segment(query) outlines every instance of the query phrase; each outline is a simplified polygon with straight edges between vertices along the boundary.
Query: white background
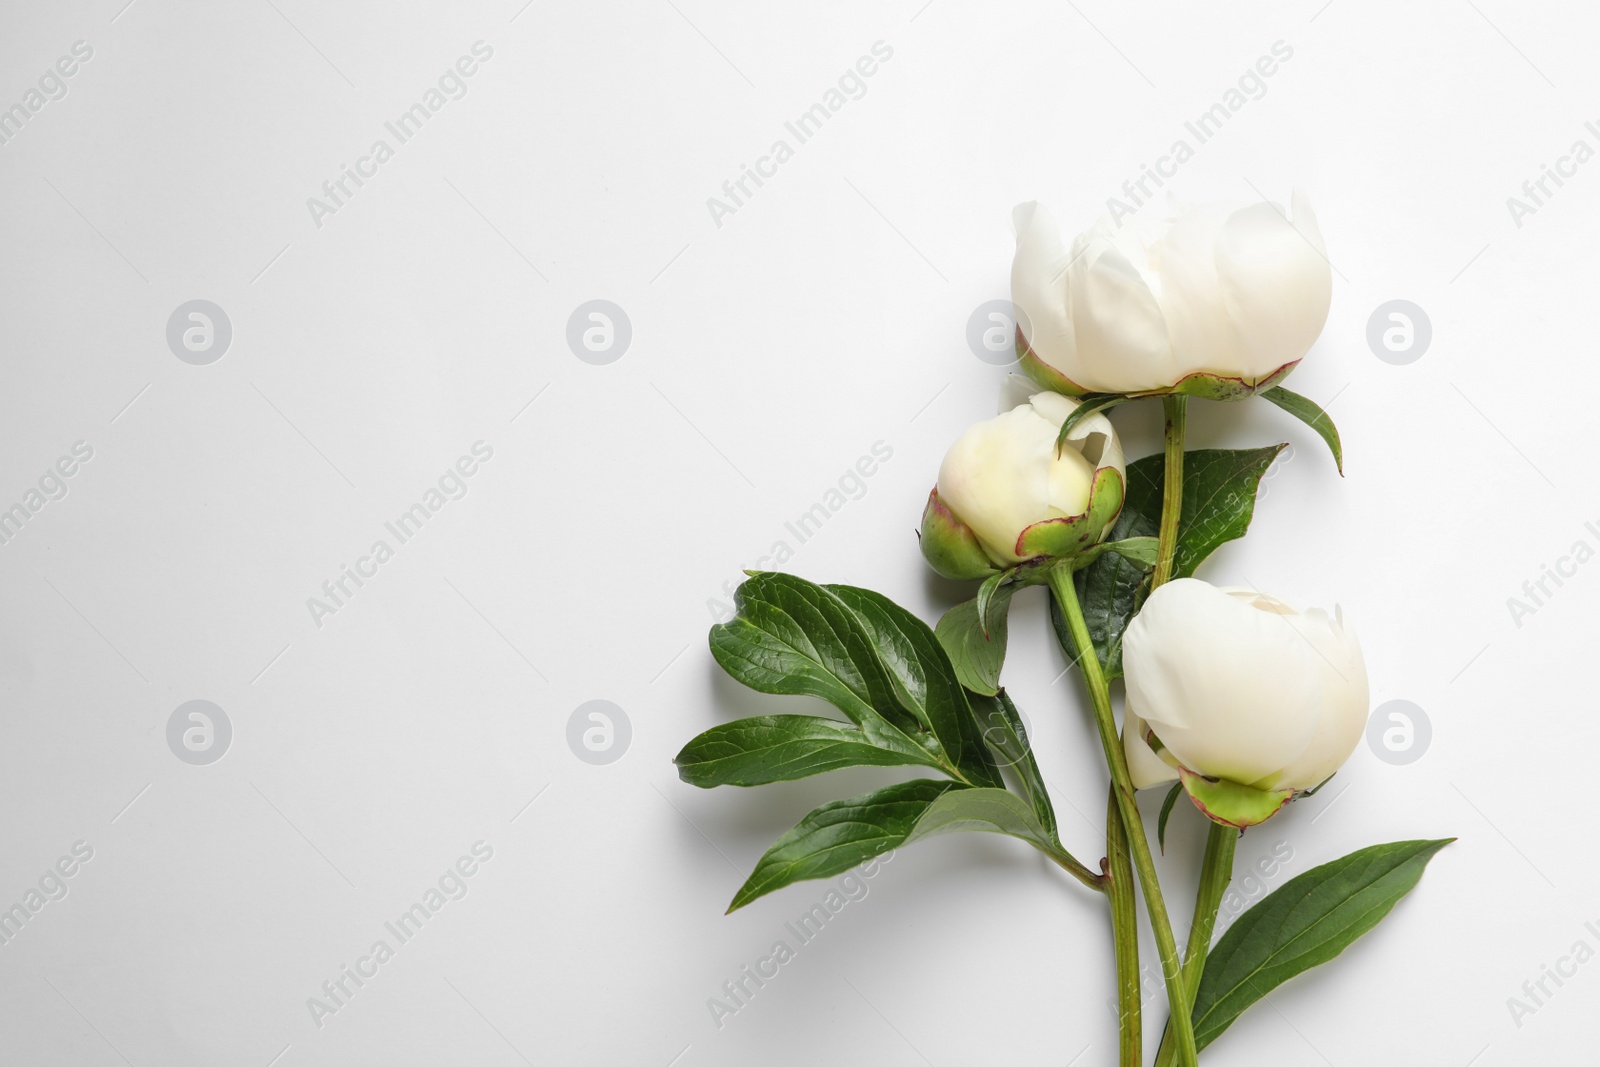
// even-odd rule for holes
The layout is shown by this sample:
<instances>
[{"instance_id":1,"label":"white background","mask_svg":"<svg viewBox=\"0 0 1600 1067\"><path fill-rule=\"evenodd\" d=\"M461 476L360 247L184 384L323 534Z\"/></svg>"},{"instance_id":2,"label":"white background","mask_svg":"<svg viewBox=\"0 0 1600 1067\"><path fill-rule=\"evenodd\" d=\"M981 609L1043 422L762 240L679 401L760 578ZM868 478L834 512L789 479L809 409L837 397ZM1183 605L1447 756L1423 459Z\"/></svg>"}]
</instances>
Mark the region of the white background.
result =
<instances>
[{"instance_id":1,"label":"white background","mask_svg":"<svg viewBox=\"0 0 1600 1067\"><path fill-rule=\"evenodd\" d=\"M1280 40L1294 53L1173 181L1185 196L1286 200L1294 182L1311 192L1337 273L1328 329L1289 384L1330 404L1347 443L1342 481L1316 438L1268 404L1193 405L1194 447L1292 442L1245 541L1219 551L1205 573L1308 604L1341 602L1364 638L1376 702L1413 700L1434 725L1424 758L1392 767L1363 745L1331 787L1243 838L1239 864L1292 849L1272 883L1377 840L1460 835L1389 919L1338 961L1277 991L1212 1047L1207 1063L1511 1065L1588 1058L1600 963L1586 964L1518 1027L1506 1003L1600 924L1591 818L1600 566L1584 566L1518 626L1506 604L1600 520L1593 463L1595 241L1600 163L1587 164L1518 227L1505 204L1600 119L1590 8L1474 0L1187 4L891 2L769 6L684 0L317 4L302 0L9 3L0 24L0 108L16 103L80 39L94 54L0 151L0 285L6 386L0 393L0 509L18 502L80 440L94 455L0 552L0 907L17 903L78 840L94 855L0 952L0 1060L21 1064L375 1064L1112 1063L1110 942L1103 904L1011 840L966 834L903 850L818 937L719 1029L706 1005L829 888L803 883L724 918L724 905L765 846L811 807L897 776L856 771L748 792L679 784L670 757L698 730L779 705L721 677L704 643L715 597L783 540L793 573L878 588L931 620L966 592L928 575L912 533L944 448L966 424L993 413L1003 371L974 358L963 336L972 308L1007 293L1013 203L1040 197L1081 227ZM1007 683L1029 718L1071 848L1098 859L1105 792L1085 707L1033 593L1017 599ZM494 849L468 886L319 1028L306 1004L478 840ZM319 625L306 605L479 440L494 456L357 594ZM719 227L706 204L880 40L894 53L815 137ZM493 56L343 207L317 224L306 204L481 39ZM615 701L632 721L632 743L619 762L593 767L568 748L567 717L591 699ZM196 297L225 308L234 338L219 362L189 366L166 345L167 317ZM597 297L626 309L634 339L610 366L580 362L564 340L572 310ZM192 767L167 748L167 719L192 698L218 703L234 728L224 759ZM1434 340L1412 365L1382 363L1366 344L1368 315L1392 298L1425 308ZM785 529L881 440L893 457L803 546ZM1162 867L1182 937L1203 826L1180 810ZM1136 404L1116 413L1133 455L1154 449L1156 410Z\"/></svg>"}]
</instances>

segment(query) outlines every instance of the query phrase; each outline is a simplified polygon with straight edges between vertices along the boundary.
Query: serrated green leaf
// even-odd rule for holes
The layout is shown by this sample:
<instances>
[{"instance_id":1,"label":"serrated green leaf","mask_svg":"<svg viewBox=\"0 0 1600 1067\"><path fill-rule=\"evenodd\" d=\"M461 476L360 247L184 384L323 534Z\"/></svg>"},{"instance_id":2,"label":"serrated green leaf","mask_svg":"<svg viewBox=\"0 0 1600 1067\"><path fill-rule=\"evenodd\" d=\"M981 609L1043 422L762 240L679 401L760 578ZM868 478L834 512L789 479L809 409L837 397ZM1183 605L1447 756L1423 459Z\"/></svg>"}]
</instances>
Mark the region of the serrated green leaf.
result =
<instances>
[{"instance_id":1,"label":"serrated green leaf","mask_svg":"<svg viewBox=\"0 0 1600 1067\"><path fill-rule=\"evenodd\" d=\"M1293 415L1315 431L1328 446L1335 460L1338 471L1342 476L1342 446L1338 430L1332 420L1319 405L1305 397L1279 386L1260 392L1260 396Z\"/></svg>"},{"instance_id":2,"label":"serrated green leaf","mask_svg":"<svg viewBox=\"0 0 1600 1067\"><path fill-rule=\"evenodd\" d=\"M1291 978L1333 958L1374 926L1417 884L1429 860L1453 839L1395 842L1366 848L1297 876L1255 905L1233 924L1210 952L1196 995L1193 1018L1197 1047L1203 1048L1214 1040L1248 1007Z\"/></svg>"},{"instance_id":3,"label":"serrated green leaf","mask_svg":"<svg viewBox=\"0 0 1600 1067\"><path fill-rule=\"evenodd\" d=\"M1004 690L1000 690L992 696L969 695L969 700L981 726L984 739L994 753L997 763L1014 771L1041 825L1053 841L1059 841L1055 814L1020 713Z\"/></svg>"},{"instance_id":4,"label":"serrated green leaf","mask_svg":"<svg viewBox=\"0 0 1600 1067\"><path fill-rule=\"evenodd\" d=\"M802 880L831 877L885 852L940 833L967 831L995 832L1015 836L1049 852L1060 852L1025 801L1002 789L965 786L957 782L920 779L817 807L766 852L730 904L730 912L778 889Z\"/></svg>"},{"instance_id":5,"label":"serrated green leaf","mask_svg":"<svg viewBox=\"0 0 1600 1067\"><path fill-rule=\"evenodd\" d=\"M936 759L923 748L907 740L895 747L869 741L860 728L828 718L802 715L781 715L746 718L717 726L692 739L674 759L682 781L705 789L719 785L751 786L798 779L845 767L911 765L938 766Z\"/></svg>"},{"instance_id":6,"label":"serrated green leaf","mask_svg":"<svg viewBox=\"0 0 1600 1067\"><path fill-rule=\"evenodd\" d=\"M996 590L990 604L992 619L986 634L980 622L976 600L968 600L947 611L937 624L936 635L949 658L960 684L968 690L991 697L997 692L1008 639L1008 608L1017 586L1007 583Z\"/></svg>"},{"instance_id":7,"label":"serrated green leaf","mask_svg":"<svg viewBox=\"0 0 1600 1067\"><path fill-rule=\"evenodd\" d=\"M1198 450L1185 453L1183 498L1173 577L1192 576L1197 568L1219 545L1242 536L1249 527L1260 479L1284 445L1242 450ZM1108 678L1120 676L1122 635L1148 591L1147 568L1108 551L1076 574L1077 588L1089 632ZM1109 535L1110 541L1158 535L1165 461L1160 453L1133 462L1127 466L1127 489L1123 509ZM1052 597L1051 616L1063 648L1070 648L1065 621Z\"/></svg>"}]
</instances>

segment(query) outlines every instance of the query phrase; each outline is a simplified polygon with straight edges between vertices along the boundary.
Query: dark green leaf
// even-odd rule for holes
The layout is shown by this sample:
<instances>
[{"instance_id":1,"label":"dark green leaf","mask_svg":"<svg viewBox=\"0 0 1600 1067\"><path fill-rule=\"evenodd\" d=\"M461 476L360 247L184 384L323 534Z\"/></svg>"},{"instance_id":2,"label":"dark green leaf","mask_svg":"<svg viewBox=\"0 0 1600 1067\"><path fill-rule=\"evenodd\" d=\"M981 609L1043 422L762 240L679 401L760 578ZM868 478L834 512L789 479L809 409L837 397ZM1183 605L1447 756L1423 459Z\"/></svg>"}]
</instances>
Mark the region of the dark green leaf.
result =
<instances>
[{"instance_id":1,"label":"dark green leaf","mask_svg":"<svg viewBox=\"0 0 1600 1067\"><path fill-rule=\"evenodd\" d=\"M1189 577L1219 545L1244 535L1250 523L1260 479L1284 445L1254 449L1189 451L1185 454L1183 499L1173 577ZM1120 676L1122 635L1148 589L1146 567L1107 551L1075 576L1088 629L1108 677ZM1154 537L1158 533L1165 463L1164 455L1156 454L1128 464L1126 500L1108 539L1117 541L1140 537ZM1064 621L1052 597L1052 618L1063 648L1070 648Z\"/></svg>"},{"instance_id":2,"label":"dark green leaf","mask_svg":"<svg viewBox=\"0 0 1600 1067\"><path fill-rule=\"evenodd\" d=\"M743 582L736 593L737 618L710 628L710 648L715 659L731 676L760 692L817 696L833 704L865 732L870 743L893 749L910 738L937 755L938 744L915 715L902 706L896 687L878 656L872 636L860 617L830 592L811 583L778 572L762 572Z\"/></svg>"},{"instance_id":3,"label":"dark green leaf","mask_svg":"<svg viewBox=\"0 0 1600 1067\"><path fill-rule=\"evenodd\" d=\"M793 882L836 875L885 852L939 833L962 831L998 832L1020 838L1056 855L1060 853L1025 801L1002 789L969 787L956 782L924 780L896 784L857 797L824 805L814 810L770 848L732 900L729 912Z\"/></svg>"},{"instance_id":4,"label":"dark green leaf","mask_svg":"<svg viewBox=\"0 0 1600 1067\"><path fill-rule=\"evenodd\" d=\"M997 691L1008 638L1008 608L1017 586L1008 583L996 589L990 604L991 622L986 635L980 621L976 599L964 602L946 612L936 627L936 634L951 662L961 685L974 692L991 696Z\"/></svg>"},{"instance_id":5,"label":"dark green leaf","mask_svg":"<svg viewBox=\"0 0 1600 1067\"><path fill-rule=\"evenodd\" d=\"M1373 927L1417 884L1429 859L1453 839L1394 842L1363 849L1294 878L1244 914L1219 941L1209 955L1196 996L1193 1018L1197 1046L1203 1048L1224 1031L1245 1009L1290 978L1331 959Z\"/></svg>"},{"instance_id":6,"label":"dark green leaf","mask_svg":"<svg viewBox=\"0 0 1600 1067\"><path fill-rule=\"evenodd\" d=\"M1158 846L1164 854L1164 837L1169 817L1178 798L1183 793L1183 787L1181 782L1174 784L1163 801L1158 820Z\"/></svg>"},{"instance_id":7,"label":"dark green leaf","mask_svg":"<svg viewBox=\"0 0 1600 1067\"><path fill-rule=\"evenodd\" d=\"M843 585L824 587L857 615L873 639L880 661L887 668L901 706L932 732L935 741L947 759L967 781L975 785L1003 787L1003 781L982 740L980 730L953 667L931 628L913 614L877 592Z\"/></svg>"},{"instance_id":8,"label":"dark green leaf","mask_svg":"<svg viewBox=\"0 0 1600 1067\"><path fill-rule=\"evenodd\" d=\"M924 765L938 767L935 758L923 748L905 740L896 749L870 742L860 728L828 718L797 714L746 718L714 727L690 741L675 759L682 781L704 788L722 785L750 786L799 779L843 767L858 766Z\"/></svg>"},{"instance_id":9,"label":"dark green leaf","mask_svg":"<svg viewBox=\"0 0 1600 1067\"><path fill-rule=\"evenodd\" d=\"M1020 713L1002 688L994 696L969 695L969 699L983 729L983 736L1001 766L1012 768L1032 805L1040 823L1052 840L1058 840L1056 819Z\"/></svg>"},{"instance_id":10,"label":"dark green leaf","mask_svg":"<svg viewBox=\"0 0 1600 1067\"><path fill-rule=\"evenodd\" d=\"M1279 386L1263 391L1259 395L1296 417L1319 434L1328 446L1336 462L1336 466L1342 476L1342 447L1338 431L1332 420L1321 407L1309 399Z\"/></svg>"}]
</instances>

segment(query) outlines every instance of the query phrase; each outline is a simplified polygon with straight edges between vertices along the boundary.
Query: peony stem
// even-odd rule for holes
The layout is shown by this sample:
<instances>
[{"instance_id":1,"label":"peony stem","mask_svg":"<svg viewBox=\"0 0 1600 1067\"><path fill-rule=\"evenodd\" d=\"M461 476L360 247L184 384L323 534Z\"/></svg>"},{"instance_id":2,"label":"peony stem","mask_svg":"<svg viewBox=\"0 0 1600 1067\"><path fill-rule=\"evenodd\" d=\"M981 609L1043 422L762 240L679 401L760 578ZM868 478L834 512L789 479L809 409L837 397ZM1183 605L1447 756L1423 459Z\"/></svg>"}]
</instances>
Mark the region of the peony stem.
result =
<instances>
[{"instance_id":1,"label":"peony stem","mask_svg":"<svg viewBox=\"0 0 1600 1067\"><path fill-rule=\"evenodd\" d=\"M1195 1067L1197 1057L1180 962L1168 912L1165 905L1112 708L1109 690L1082 613L1070 568L1058 567L1051 569L1049 583L1068 625L1074 648L1094 710L1096 724L1112 780L1112 791L1130 847L1131 858L1139 879L1162 964L1167 992L1172 1011L1172 1029L1178 1044L1178 1067Z\"/></svg>"},{"instance_id":2,"label":"peony stem","mask_svg":"<svg viewBox=\"0 0 1600 1067\"><path fill-rule=\"evenodd\" d=\"M1158 554L1151 578L1151 590L1172 578L1183 497L1183 476L1187 397L1179 394L1163 396L1163 409L1165 417L1165 439L1163 500L1158 534L1159 538Z\"/></svg>"},{"instance_id":3,"label":"peony stem","mask_svg":"<svg viewBox=\"0 0 1600 1067\"><path fill-rule=\"evenodd\" d=\"M1140 1067L1142 1060L1142 999L1134 876L1130 858L1127 837L1113 791L1108 796L1107 827L1107 892L1111 907L1113 936L1118 989L1119 1067Z\"/></svg>"},{"instance_id":4,"label":"peony stem","mask_svg":"<svg viewBox=\"0 0 1600 1067\"><path fill-rule=\"evenodd\" d=\"M1236 846L1239 834L1238 830L1211 822L1195 904L1194 914L1183 966L1185 985L1191 1009L1204 970L1221 901L1231 879ZM1156 1059L1156 1067L1170 1067L1174 1053L1170 1027L1161 1044Z\"/></svg>"}]
</instances>

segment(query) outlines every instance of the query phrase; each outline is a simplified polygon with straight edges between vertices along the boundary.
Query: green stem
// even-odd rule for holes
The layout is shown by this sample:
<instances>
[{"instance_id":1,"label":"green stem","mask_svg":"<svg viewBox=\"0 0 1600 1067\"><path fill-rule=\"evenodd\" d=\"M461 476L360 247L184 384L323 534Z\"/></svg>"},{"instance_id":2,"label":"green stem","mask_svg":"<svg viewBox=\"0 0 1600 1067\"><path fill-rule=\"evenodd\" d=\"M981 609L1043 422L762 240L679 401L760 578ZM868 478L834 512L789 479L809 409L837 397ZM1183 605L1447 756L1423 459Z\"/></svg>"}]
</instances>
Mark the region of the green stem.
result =
<instances>
[{"instance_id":1,"label":"green stem","mask_svg":"<svg viewBox=\"0 0 1600 1067\"><path fill-rule=\"evenodd\" d=\"M1071 634L1077 660L1090 695L1098 731L1111 776L1113 793L1130 848L1132 862L1139 879L1162 964L1169 1001L1173 1008L1172 1023L1181 1067L1194 1067L1197 1061L1193 1031L1184 1006L1188 1004L1176 944L1142 819L1139 812L1122 743L1115 722L1109 690L1086 626L1069 567L1052 568L1049 581Z\"/></svg>"},{"instance_id":2,"label":"green stem","mask_svg":"<svg viewBox=\"0 0 1600 1067\"><path fill-rule=\"evenodd\" d=\"M1058 865L1087 887L1098 892L1106 893L1110 891L1110 876L1103 874L1096 874L1063 849L1048 850L1040 848L1042 852Z\"/></svg>"},{"instance_id":3,"label":"green stem","mask_svg":"<svg viewBox=\"0 0 1600 1067\"><path fill-rule=\"evenodd\" d=\"M1118 989L1119 1045L1119 1067L1140 1067L1142 1060L1142 998L1137 925L1137 904L1134 889L1134 878L1126 836L1114 792L1108 794L1106 888L1110 902Z\"/></svg>"},{"instance_id":4,"label":"green stem","mask_svg":"<svg viewBox=\"0 0 1600 1067\"><path fill-rule=\"evenodd\" d=\"M1231 878L1239 831L1211 822L1196 899L1194 915L1184 961L1183 972L1191 1009L1206 963L1221 901ZM1172 1042L1165 1035L1157 1054L1156 1067L1170 1067L1175 1050Z\"/></svg>"},{"instance_id":5,"label":"green stem","mask_svg":"<svg viewBox=\"0 0 1600 1067\"><path fill-rule=\"evenodd\" d=\"M1165 418L1165 467L1162 510L1160 519L1158 557L1152 573L1151 584L1152 590L1165 582L1172 576L1183 495L1183 475L1187 396L1174 394L1163 397L1163 407Z\"/></svg>"}]
</instances>

